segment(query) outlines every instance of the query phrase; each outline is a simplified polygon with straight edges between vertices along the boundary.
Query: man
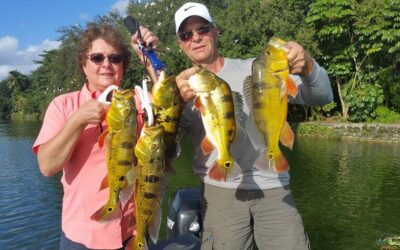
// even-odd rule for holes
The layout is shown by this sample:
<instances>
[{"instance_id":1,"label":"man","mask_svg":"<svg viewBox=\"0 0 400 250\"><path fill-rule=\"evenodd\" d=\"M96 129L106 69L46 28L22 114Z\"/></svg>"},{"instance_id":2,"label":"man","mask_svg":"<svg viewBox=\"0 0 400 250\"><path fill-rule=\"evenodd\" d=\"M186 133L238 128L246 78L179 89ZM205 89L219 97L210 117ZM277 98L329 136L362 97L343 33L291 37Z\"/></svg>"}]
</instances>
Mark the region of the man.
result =
<instances>
[{"instance_id":1,"label":"man","mask_svg":"<svg viewBox=\"0 0 400 250\"><path fill-rule=\"evenodd\" d=\"M186 103L184 114L190 122L190 131L195 152L194 159L194 171L203 180L203 222L202 249L251 249L253 245L253 236L259 249L308 249L308 241L303 228L302 222L294 203L289 186L289 172L280 173L261 171L253 166L255 161L262 153L255 148L251 142L254 136L247 132L239 139L235 139L230 148L231 153L242 172L241 176L232 180L222 181L211 180L207 175L208 168L215 161L217 154L216 150L209 155L204 155L200 148L205 132L200 116L193 106L193 100L195 94L188 84L188 78L199 70L198 65L214 73L228 83L233 91L243 94L243 82L245 77L251 74L251 66L253 59L246 60L225 58L220 55L218 46L219 30L205 5L197 3L189 2L178 9L175 14L175 23L179 46L195 67L190 68L182 72L177 76L176 81L182 97ZM291 76L298 86L299 92L293 101L297 103L316 105L323 105L332 101L333 97L328 77L324 69L306 53L302 46L295 42L290 41L286 43L287 55ZM241 121L249 119L249 107L244 104Z\"/></svg>"}]
</instances>

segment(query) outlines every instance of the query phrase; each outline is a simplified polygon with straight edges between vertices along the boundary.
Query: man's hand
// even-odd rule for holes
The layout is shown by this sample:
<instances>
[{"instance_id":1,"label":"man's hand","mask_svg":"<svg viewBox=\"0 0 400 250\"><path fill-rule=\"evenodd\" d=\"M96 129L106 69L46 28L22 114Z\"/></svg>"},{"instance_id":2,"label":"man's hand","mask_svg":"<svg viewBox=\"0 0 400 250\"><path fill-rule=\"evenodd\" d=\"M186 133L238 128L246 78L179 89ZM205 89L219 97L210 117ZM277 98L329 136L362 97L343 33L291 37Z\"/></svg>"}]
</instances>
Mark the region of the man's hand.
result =
<instances>
[{"instance_id":1,"label":"man's hand","mask_svg":"<svg viewBox=\"0 0 400 250\"><path fill-rule=\"evenodd\" d=\"M296 75L305 76L309 75L312 71L313 67L313 61L311 57L306 53L303 47L299 44L293 41L288 41L285 46L287 50L286 50L289 66L289 72Z\"/></svg>"},{"instance_id":2,"label":"man's hand","mask_svg":"<svg viewBox=\"0 0 400 250\"><path fill-rule=\"evenodd\" d=\"M153 49L156 49L159 43L159 38L148 29L141 26L139 26L143 42L146 45L151 45ZM139 47L138 42L139 44L138 37L138 32L137 32L132 36L131 40L131 44L137 54L142 61L143 59L143 54Z\"/></svg>"},{"instance_id":3,"label":"man's hand","mask_svg":"<svg viewBox=\"0 0 400 250\"><path fill-rule=\"evenodd\" d=\"M180 94L184 102L188 102L193 99L195 95L194 91L190 88L189 84L189 80L190 76L191 76L198 72L199 68L197 66L190 68L183 71L176 77L176 83L178 88L180 92Z\"/></svg>"}]
</instances>

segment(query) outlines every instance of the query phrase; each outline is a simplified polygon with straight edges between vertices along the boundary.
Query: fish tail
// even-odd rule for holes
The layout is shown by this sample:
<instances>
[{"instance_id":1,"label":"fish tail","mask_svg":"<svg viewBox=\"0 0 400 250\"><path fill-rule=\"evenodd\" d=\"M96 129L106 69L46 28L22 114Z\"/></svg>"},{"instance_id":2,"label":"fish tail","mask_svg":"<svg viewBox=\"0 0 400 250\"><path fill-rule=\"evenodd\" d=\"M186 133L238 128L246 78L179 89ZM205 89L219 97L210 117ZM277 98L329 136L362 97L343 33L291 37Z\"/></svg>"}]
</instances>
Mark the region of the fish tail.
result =
<instances>
[{"instance_id":1,"label":"fish tail","mask_svg":"<svg viewBox=\"0 0 400 250\"><path fill-rule=\"evenodd\" d=\"M279 173L284 172L289 170L289 165L287 160L285 156L284 156L280 151L275 160L275 171Z\"/></svg>"},{"instance_id":2,"label":"fish tail","mask_svg":"<svg viewBox=\"0 0 400 250\"><path fill-rule=\"evenodd\" d=\"M94 213L90 218L92 220L99 222L107 222L115 219L118 218L117 208L118 207L107 204L106 204Z\"/></svg>"},{"instance_id":3,"label":"fish tail","mask_svg":"<svg viewBox=\"0 0 400 250\"><path fill-rule=\"evenodd\" d=\"M279 173L284 172L289 170L289 165L287 160L280 150L278 151L270 151L266 150L263 154L261 154L259 158L257 158L254 164L256 168L257 168L262 171L271 171Z\"/></svg>"},{"instance_id":4,"label":"fish tail","mask_svg":"<svg viewBox=\"0 0 400 250\"><path fill-rule=\"evenodd\" d=\"M264 155L268 162L268 168L278 173L284 172L289 170L289 166L288 162L286 158L278 148L277 150L271 151L266 151Z\"/></svg>"},{"instance_id":5,"label":"fish tail","mask_svg":"<svg viewBox=\"0 0 400 250\"><path fill-rule=\"evenodd\" d=\"M226 160L222 161L220 160L216 160L212 165L210 169L208 174L209 178L218 181L226 181L226 178L228 174L233 166L233 161L231 160Z\"/></svg>"}]
</instances>

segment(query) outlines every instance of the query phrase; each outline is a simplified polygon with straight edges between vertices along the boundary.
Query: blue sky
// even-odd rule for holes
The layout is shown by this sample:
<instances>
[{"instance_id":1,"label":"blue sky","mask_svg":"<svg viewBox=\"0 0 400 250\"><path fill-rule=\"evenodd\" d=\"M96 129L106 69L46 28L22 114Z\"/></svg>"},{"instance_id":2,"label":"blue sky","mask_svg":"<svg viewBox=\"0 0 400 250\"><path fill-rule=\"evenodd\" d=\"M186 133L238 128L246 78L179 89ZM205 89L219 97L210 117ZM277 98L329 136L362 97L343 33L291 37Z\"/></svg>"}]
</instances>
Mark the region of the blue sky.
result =
<instances>
[{"instance_id":1,"label":"blue sky","mask_svg":"<svg viewBox=\"0 0 400 250\"><path fill-rule=\"evenodd\" d=\"M0 81L8 76L8 72L12 70L17 70L25 74L28 74L39 66L34 64L34 60L40 59L39 55L45 50L57 48L60 43L56 41L60 34L56 30L63 26L68 26L76 24L80 24L83 26L89 21L93 20L96 16L105 14L115 9L124 14L126 10L129 0L6 0L1 2L0 29Z\"/></svg>"}]
</instances>

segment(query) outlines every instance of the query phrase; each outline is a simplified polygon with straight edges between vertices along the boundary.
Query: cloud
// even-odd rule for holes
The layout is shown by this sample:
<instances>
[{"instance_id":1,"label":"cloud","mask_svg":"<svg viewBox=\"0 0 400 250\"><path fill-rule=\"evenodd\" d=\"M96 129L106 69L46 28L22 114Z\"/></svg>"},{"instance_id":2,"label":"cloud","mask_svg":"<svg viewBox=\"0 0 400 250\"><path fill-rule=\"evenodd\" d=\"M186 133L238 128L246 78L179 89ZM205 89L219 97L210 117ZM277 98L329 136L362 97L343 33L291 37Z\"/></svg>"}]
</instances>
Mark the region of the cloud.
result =
<instances>
[{"instance_id":1,"label":"cloud","mask_svg":"<svg viewBox=\"0 0 400 250\"><path fill-rule=\"evenodd\" d=\"M126 14L128 5L130 1L131 0L116 0L118 1L111 6L111 10L117 10L122 16Z\"/></svg>"},{"instance_id":2,"label":"cloud","mask_svg":"<svg viewBox=\"0 0 400 250\"><path fill-rule=\"evenodd\" d=\"M85 13L81 13L80 15L80 19L84 21L88 20L90 16L89 14Z\"/></svg>"},{"instance_id":3,"label":"cloud","mask_svg":"<svg viewBox=\"0 0 400 250\"><path fill-rule=\"evenodd\" d=\"M40 65L34 63L35 60L41 60L40 55L45 51L46 51L58 48L61 42L57 41L53 41L46 39L41 44L37 45L29 45L26 49L22 50L18 50L18 39L9 35L4 37L0 37L0 80L5 79L10 71L17 70L22 73L28 75Z\"/></svg>"}]
</instances>

